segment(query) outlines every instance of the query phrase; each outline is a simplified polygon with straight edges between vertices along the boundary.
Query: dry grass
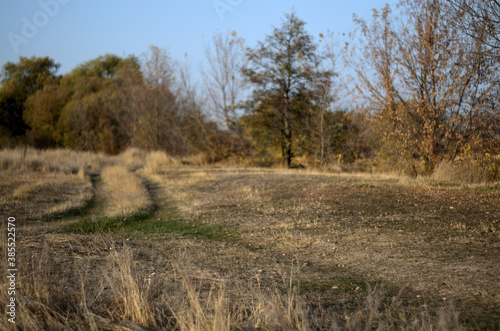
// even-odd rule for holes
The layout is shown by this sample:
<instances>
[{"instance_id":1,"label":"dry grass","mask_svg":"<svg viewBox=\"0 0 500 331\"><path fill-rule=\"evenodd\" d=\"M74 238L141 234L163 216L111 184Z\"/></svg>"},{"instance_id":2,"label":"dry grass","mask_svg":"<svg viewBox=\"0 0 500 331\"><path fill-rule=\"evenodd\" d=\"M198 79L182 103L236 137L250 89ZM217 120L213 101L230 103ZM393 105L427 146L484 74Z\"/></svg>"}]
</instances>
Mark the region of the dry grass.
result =
<instances>
[{"instance_id":1,"label":"dry grass","mask_svg":"<svg viewBox=\"0 0 500 331\"><path fill-rule=\"evenodd\" d=\"M185 251L171 251L171 255L158 259L155 273L141 268L130 247L101 236L89 238L82 236L50 236L36 237L24 246L19 258L26 266L22 275L17 281L18 289L16 315L16 325L7 322L4 317L0 318L0 324L4 330L142 330L226 330L305 330L318 329L339 330L339 322L323 312L313 310L302 297L293 277L295 270L283 275L282 284L264 285L259 275L248 280L231 280L208 271L197 268ZM432 317L426 310L418 320L409 320L397 297L388 305L382 303L384 292L377 288L371 289L357 311L346 316L345 330L382 329L431 330L461 330L456 312L449 308L441 311L437 317ZM73 259L66 259L58 253L70 249L75 253ZM4 288L0 293L0 300L4 301L8 299Z\"/></svg>"},{"instance_id":2,"label":"dry grass","mask_svg":"<svg viewBox=\"0 0 500 331\"><path fill-rule=\"evenodd\" d=\"M209 164L213 163L211 159L207 154L203 153L199 153L197 154L186 156L181 158L181 163L186 165L197 166L205 166Z\"/></svg>"},{"instance_id":3,"label":"dry grass","mask_svg":"<svg viewBox=\"0 0 500 331\"><path fill-rule=\"evenodd\" d=\"M482 160L460 160L456 162L442 162L437 166L432 175L431 178L441 181L469 183L484 183L498 181L500 180L500 160L489 157Z\"/></svg>"},{"instance_id":4,"label":"dry grass","mask_svg":"<svg viewBox=\"0 0 500 331\"><path fill-rule=\"evenodd\" d=\"M162 151L157 151L153 152L150 152L147 156L145 160L144 172L147 174L154 174L164 170L172 167L176 167L181 165L180 161L168 155Z\"/></svg>"},{"instance_id":5,"label":"dry grass","mask_svg":"<svg viewBox=\"0 0 500 331\"><path fill-rule=\"evenodd\" d=\"M120 162L120 164L125 166L131 171L135 171L139 169L143 168L146 163L146 160L148 156L148 152L147 151L135 148L129 148L120 154L117 158Z\"/></svg>"},{"instance_id":6,"label":"dry grass","mask_svg":"<svg viewBox=\"0 0 500 331\"><path fill-rule=\"evenodd\" d=\"M105 329L114 330L130 330L121 322L128 321L128 327L135 325L155 327L154 311L146 300L147 290L133 272L131 251L126 247L118 251L113 242L106 238L97 236L90 240L80 237L49 236L29 241L30 245L40 245L41 249L24 245L18 257L25 267L17 280L17 290L16 325L9 323L4 318L0 319L0 325L6 330L100 330ZM68 260L54 253L53 249L70 249L75 252L74 259ZM1 290L2 302L7 298L7 291Z\"/></svg>"},{"instance_id":7,"label":"dry grass","mask_svg":"<svg viewBox=\"0 0 500 331\"><path fill-rule=\"evenodd\" d=\"M414 293L405 295L403 299L425 307L425 301L437 300L443 303L457 300L462 315L467 307L469 317L462 316L459 323L475 314L481 314L481 307L494 310L499 304L500 288L493 284L499 271L497 257L492 252L498 248L499 233L498 228L498 194L494 186L451 186L443 188L424 178L410 179L394 175L354 174L329 175L316 172L283 170L241 169L206 170L201 177L199 169L171 170L156 178L167 194L169 201L191 219L207 220L211 224L223 224L240 229L245 235L237 245L258 252L262 265L271 267L285 256L297 258L306 267L302 276L309 282L318 277L310 286L321 286L332 282L325 273L308 273L310 266L323 270L335 269L328 274L336 278L335 266L347 266L366 281L382 280L400 288L408 287ZM412 319L428 318L422 326L435 318L436 308L429 309L403 320L399 318L398 323L413 325ZM409 313L408 307L401 306L398 314ZM484 240L490 242L488 248L481 245ZM475 302L471 307L467 302Z\"/></svg>"},{"instance_id":8,"label":"dry grass","mask_svg":"<svg viewBox=\"0 0 500 331\"><path fill-rule=\"evenodd\" d=\"M149 197L148 192L142 180L134 174L130 172L123 166L111 166L103 168L101 175L104 184L102 188L104 190L103 194L106 198L105 216L112 217L120 216L124 217L138 213L151 207L152 203Z\"/></svg>"},{"instance_id":9,"label":"dry grass","mask_svg":"<svg viewBox=\"0 0 500 331\"><path fill-rule=\"evenodd\" d=\"M81 173L75 174L47 173L7 170L0 173L0 203L3 207L5 214L13 215L17 215L27 221L35 221L50 218L85 209L93 197L93 191L91 182L89 178Z\"/></svg>"},{"instance_id":10,"label":"dry grass","mask_svg":"<svg viewBox=\"0 0 500 331\"><path fill-rule=\"evenodd\" d=\"M151 205L158 207L138 221L129 222L105 235L97 233L91 235L59 234L65 222L42 226L22 224L17 250L19 257L18 330L145 330L372 330L443 330L500 328L500 288L498 284L500 232L497 186L442 184L427 178L407 179L396 175L328 173L290 170L206 167L183 167L163 154L133 150L101 162L101 177L94 180L96 207L73 219L86 221L91 217L127 216ZM52 208L55 202L36 198L42 196L58 199L76 188L92 184L84 173L67 175L57 172L23 171L21 177L12 176L13 170L0 173L2 197L11 206L29 203L39 210ZM6 301L6 278L2 276L0 301ZM15 329L3 316L0 320L0 328ZM5 240L0 245L5 258Z\"/></svg>"},{"instance_id":11,"label":"dry grass","mask_svg":"<svg viewBox=\"0 0 500 331\"><path fill-rule=\"evenodd\" d=\"M87 152L77 152L69 150L45 150L43 151L30 148L24 149L19 148L15 149L6 149L0 150L0 170L30 171L63 173L66 174L76 174L82 170L88 173L92 173L99 172L103 166L112 162L112 159L103 154L99 154Z\"/></svg>"}]
</instances>

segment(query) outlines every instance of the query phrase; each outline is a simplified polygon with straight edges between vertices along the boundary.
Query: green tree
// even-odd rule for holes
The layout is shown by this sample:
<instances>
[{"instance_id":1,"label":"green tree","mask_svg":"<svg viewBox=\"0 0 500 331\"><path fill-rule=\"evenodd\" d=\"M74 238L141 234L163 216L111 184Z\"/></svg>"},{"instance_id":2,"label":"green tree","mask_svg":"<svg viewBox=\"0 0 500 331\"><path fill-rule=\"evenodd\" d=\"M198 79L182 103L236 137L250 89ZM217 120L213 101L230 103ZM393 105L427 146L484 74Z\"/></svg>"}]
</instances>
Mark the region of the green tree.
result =
<instances>
[{"instance_id":1,"label":"green tree","mask_svg":"<svg viewBox=\"0 0 500 331\"><path fill-rule=\"evenodd\" d=\"M62 142L62 135L58 128L57 124L59 120L61 112L68 100L69 94L67 89L62 86L59 81L53 83L47 84L44 87L28 97L25 104L24 118L30 129L27 135L31 144L38 148L43 148L59 146Z\"/></svg>"},{"instance_id":2,"label":"green tree","mask_svg":"<svg viewBox=\"0 0 500 331\"><path fill-rule=\"evenodd\" d=\"M310 78L314 76L309 72L314 65L306 68L305 63L313 63L317 61L316 46L313 42L312 37L304 30L305 22L298 18L295 14L291 13L286 15L281 27L277 28L253 49L248 49L247 54L250 66L243 70L245 76L254 86L252 99L248 103L252 118L246 118L245 122L255 126L252 130L256 132L261 131L264 135L269 137L268 141L281 146L283 166L290 167L293 154L293 140L297 137L301 121L306 118L310 102L306 96L309 92L308 87Z\"/></svg>"},{"instance_id":3,"label":"green tree","mask_svg":"<svg viewBox=\"0 0 500 331\"><path fill-rule=\"evenodd\" d=\"M24 119L25 103L29 96L35 93L48 83L52 83L58 79L56 73L59 67L53 60L48 57L35 57L27 58L21 56L18 63L8 62L4 65L1 74L0 101L0 133L4 141L15 139L19 140L24 136L29 128Z\"/></svg>"},{"instance_id":4,"label":"green tree","mask_svg":"<svg viewBox=\"0 0 500 331\"><path fill-rule=\"evenodd\" d=\"M61 81L61 88L66 90L69 96L61 112L58 124L58 129L62 134L62 141L64 146L80 150L102 151L113 155L119 152L129 143L130 135L127 124L130 107L121 92L125 83L131 76L140 79L138 62L134 57L122 58L115 55L105 55L84 63L65 76Z\"/></svg>"}]
</instances>

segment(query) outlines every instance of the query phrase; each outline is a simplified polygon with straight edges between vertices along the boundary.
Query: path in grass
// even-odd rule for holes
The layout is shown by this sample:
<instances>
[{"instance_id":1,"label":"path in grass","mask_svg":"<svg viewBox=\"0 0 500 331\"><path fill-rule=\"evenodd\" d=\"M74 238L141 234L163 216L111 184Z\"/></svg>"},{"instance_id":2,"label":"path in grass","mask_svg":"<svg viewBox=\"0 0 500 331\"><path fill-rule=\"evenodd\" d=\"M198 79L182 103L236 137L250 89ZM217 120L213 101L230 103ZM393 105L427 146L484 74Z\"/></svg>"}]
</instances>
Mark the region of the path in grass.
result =
<instances>
[{"instance_id":1,"label":"path in grass","mask_svg":"<svg viewBox=\"0 0 500 331\"><path fill-rule=\"evenodd\" d=\"M136 264L150 274L162 269L161 261L180 252L189 264L229 281L255 282L264 289L278 288L285 294L291 280L311 308L340 320L363 307L371 287L382 287L386 293L380 300L390 303L393 297L400 297L393 311L417 317L428 307L433 311L452 302L459 310L461 320L471 327L500 327L500 289L498 279L500 273L499 190L446 188L409 182L402 186L398 178L317 174L307 172L259 169L197 168L179 167L150 172L139 171L126 173L142 183L133 190L108 189L109 179L95 179L97 203L75 222L63 227L63 232L83 234L108 233L118 242L125 242L132 247ZM126 209L123 203L133 201L134 191L149 202ZM238 288L227 288L228 293L238 298ZM118 207L122 214L109 214Z\"/></svg>"},{"instance_id":2,"label":"path in grass","mask_svg":"<svg viewBox=\"0 0 500 331\"><path fill-rule=\"evenodd\" d=\"M62 232L87 234L115 232L129 225L138 223L153 216L156 206L155 202L151 198L149 183L144 178L122 166L115 166L109 166L104 168L101 173L93 176L94 190L94 202L92 206L85 214L61 228Z\"/></svg>"}]
</instances>

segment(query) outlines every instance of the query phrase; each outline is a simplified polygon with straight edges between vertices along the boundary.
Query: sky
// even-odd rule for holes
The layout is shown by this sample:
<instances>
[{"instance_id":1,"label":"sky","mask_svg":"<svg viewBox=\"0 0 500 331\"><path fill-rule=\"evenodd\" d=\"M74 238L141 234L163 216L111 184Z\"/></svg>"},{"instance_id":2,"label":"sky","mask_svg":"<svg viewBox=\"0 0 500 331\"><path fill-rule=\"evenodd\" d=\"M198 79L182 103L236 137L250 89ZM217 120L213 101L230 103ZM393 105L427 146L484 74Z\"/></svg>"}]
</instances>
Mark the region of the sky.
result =
<instances>
[{"instance_id":1,"label":"sky","mask_svg":"<svg viewBox=\"0 0 500 331\"><path fill-rule=\"evenodd\" d=\"M67 73L80 64L106 54L115 54L119 56L135 55L139 57L153 45L168 51L174 59L183 60L187 53L189 61L194 68L204 62L204 48L215 33L235 31L251 47L271 33L274 27L279 27L285 14L294 10L298 17L306 22L306 30L318 40L319 33L332 32L337 39L345 39L355 27L353 23L353 13L369 20L372 8L380 9L387 3L394 4L396 0L301 0L151 0L147 1L129 0L0 0L0 67L8 61L17 62L20 56L48 56L60 64L59 74Z\"/></svg>"}]
</instances>

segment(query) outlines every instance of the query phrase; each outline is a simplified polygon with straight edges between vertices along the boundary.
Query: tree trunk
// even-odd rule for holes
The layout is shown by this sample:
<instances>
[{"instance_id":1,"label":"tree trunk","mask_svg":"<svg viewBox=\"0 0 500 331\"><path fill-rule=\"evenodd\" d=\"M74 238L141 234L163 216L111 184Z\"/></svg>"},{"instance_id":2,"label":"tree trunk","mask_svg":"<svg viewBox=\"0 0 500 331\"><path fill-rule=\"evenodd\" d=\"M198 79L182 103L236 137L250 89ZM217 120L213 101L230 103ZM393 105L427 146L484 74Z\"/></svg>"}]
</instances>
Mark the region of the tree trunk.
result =
<instances>
[{"instance_id":1,"label":"tree trunk","mask_svg":"<svg viewBox=\"0 0 500 331\"><path fill-rule=\"evenodd\" d=\"M290 126L287 117L285 117L284 122L285 143L284 149L283 160L283 164L285 168L290 168L291 164L292 152L291 153L292 147L292 135Z\"/></svg>"}]
</instances>

